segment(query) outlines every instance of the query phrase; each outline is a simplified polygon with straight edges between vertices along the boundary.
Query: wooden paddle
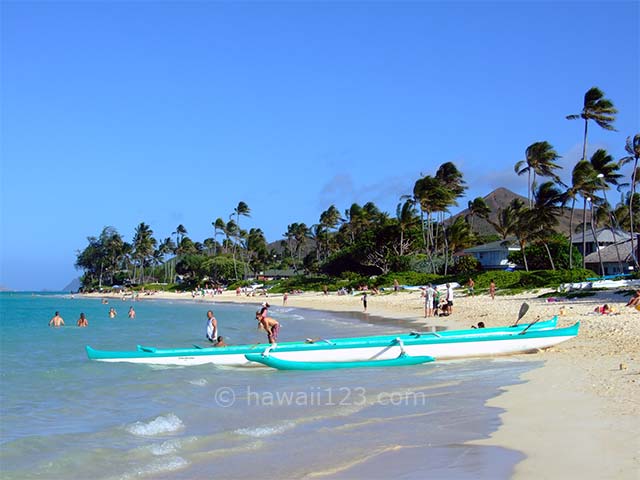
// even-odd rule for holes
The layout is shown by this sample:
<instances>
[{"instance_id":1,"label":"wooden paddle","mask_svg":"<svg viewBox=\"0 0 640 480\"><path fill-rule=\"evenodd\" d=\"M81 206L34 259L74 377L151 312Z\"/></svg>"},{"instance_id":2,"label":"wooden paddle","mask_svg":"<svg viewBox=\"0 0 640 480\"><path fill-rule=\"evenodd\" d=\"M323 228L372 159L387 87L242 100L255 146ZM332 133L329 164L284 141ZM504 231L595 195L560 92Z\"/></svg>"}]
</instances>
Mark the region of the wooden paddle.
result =
<instances>
[{"instance_id":1,"label":"wooden paddle","mask_svg":"<svg viewBox=\"0 0 640 480\"><path fill-rule=\"evenodd\" d=\"M524 301L519 310L518 317L516 321L512 326L513 327L517 326L519 322L529 310L529 305L525 302Z\"/></svg>"}]
</instances>

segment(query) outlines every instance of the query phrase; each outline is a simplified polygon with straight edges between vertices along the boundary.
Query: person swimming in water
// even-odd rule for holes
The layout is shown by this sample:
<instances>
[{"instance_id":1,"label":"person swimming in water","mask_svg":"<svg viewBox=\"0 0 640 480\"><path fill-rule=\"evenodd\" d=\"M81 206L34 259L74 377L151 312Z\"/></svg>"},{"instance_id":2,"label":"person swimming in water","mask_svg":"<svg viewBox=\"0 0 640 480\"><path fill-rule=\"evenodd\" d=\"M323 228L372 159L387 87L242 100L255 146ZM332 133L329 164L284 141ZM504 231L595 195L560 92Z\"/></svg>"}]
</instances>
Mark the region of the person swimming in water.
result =
<instances>
[{"instance_id":1,"label":"person swimming in water","mask_svg":"<svg viewBox=\"0 0 640 480\"><path fill-rule=\"evenodd\" d=\"M80 316L77 322L77 326L80 327L87 327L88 325L88 321L84 313L80 313Z\"/></svg>"},{"instance_id":2,"label":"person swimming in water","mask_svg":"<svg viewBox=\"0 0 640 480\"><path fill-rule=\"evenodd\" d=\"M58 311L56 311L54 316L50 321L48 325L56 327L60 327L65 325L63 318L60 316Z\"/></svg>"}]
</instances>

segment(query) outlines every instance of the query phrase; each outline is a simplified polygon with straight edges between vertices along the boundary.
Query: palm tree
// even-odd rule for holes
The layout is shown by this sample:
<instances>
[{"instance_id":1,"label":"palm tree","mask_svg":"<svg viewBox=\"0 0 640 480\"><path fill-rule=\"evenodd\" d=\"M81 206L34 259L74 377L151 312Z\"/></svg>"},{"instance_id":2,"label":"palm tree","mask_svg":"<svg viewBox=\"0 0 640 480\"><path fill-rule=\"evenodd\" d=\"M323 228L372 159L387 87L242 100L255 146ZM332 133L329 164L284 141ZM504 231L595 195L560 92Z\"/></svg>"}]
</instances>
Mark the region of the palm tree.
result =
<instances>
[{"instance_id":1,"label":"palm tree","mask_svg":"<svg viewBox=\"0 0 640 480\"><path fill-rule=\"evenodd\" d=\"M458 216L447 229L448 244L452 252L455 253L472 245L474 240L474 235L470 226L462 216Z\"/></svg>"},{"instance_id":2,"label":"palm tree","mask_svg":"<svg viewBox=\"0 0 640 480\"><path fill-rule=\"evenodd\" d=\"M509 204L504 208L498 209L495 222L487 217L487 220L493 227L501 238L506 241L508 238L516 233L518 221L517 212L514 210L513 205Z\"/></svg>"},{"instance_id":3,"label":"palm tree","mask_svg":"<svg viewBox=\"0 0 640 480\"><path fill-rule=\"evenodd\" d=\"M555 183L550 181L542 184L533 194L534 203L533 207L530 211L528 220L537 230L536 236L543 244L546 250L550 263L552 269L555 270L555 266L547 241L550 234L552 233L559 222L558 218L561 212L564 201L564 194L557 188Z\"/></svg>"},{"instance_id":4,"label":"palm tree","mask_svg":"<svg viewBox=\"0 0 640 480\"><path fill-rule=\"evenodd\" d=\"M219 217L212 224L214 228L214 240L220 234L225 235L226 228L226 224L223 219ZM226 248L225 249L224 253L227 253Z\"/></svg>"},{"instance_id":5,"label":"palm tree","mask_svg":"<svg viewBox=\"0 0 640 480\"><path fill-rule=\"evenodd\" d=\"M411 200L407 200L403 203L398 203L396 210L396 216L400 230L400 235L399 254L400 256L404 255L404 248L405 244L404 239L405 230L417 222L414 205Z\"/></svg>"},{"instance_id":6,"label":"palm tree","mask_svg":"<svg viewBox=\"0 0 640 480\"><path fill-rule=\"evenodd\" d=\"M140 267L140 283L144 283L144 267L147 259L149 259L153 254L157 242L155 238L153 238L153 232L149 226L143 222L136 227L133 240L134 252L134 257L138 260Z\"/></svg>"},{"instance_id":7,"label":"palm tree","mask_svg":"<svg viewBox=\"0 0 640 480\"><path fill-rule=\"evenodd\" d=\"M491 210L483 197L477 197L473 200L468 202L468 208L469 212L468 216L471 220L470 225L473 230L473 221L476 216L482 219L486 220L491 212Z\"/></svg>"},{"instance_id":8,"label":"palm tree","mask_svg":"<svg viewBox=\"0 0 640 480\"><path fill-rule=\"evenodd\" d=\"M436 172L435 178L442 183L445 189L445 194L440 200L440 204L436 206L436 211L441 213L441 223L444 232L444 216L450 206L457 206L457 199L463 196L466 189L466 183L463 179L463 175L452 162L446 162L441 165ZM446 276L448 270L449 248L447 235L443 233L445 262L444 267L444 273Z\"/></svg>"},{"instance_id":9,"label":"palm tree","mask_svg":"<svg viewBox=\"0 0 640 480\"><path fill-rule=\"evenodd\" d=\"M629 155L622 158L619 163L622 166L633 161L633 167L631 183L631 198L635 198L635 189L638 178L638 161L640 158L640 132L632 137L627 137L625 146L625 150ZM631 237L631 247L632 255L636 268L639 268L638 259L635 251L634 244L635 237L634 230L634 224L633 220L634 216L633 202L629 201L629 213Z\"/></svg>"},{"instance_id":10,"label":"palm tree","mask_svg":"<svg viewBox=\"0 0 640 480\"><path fill-rule=\"evenodd\" d=\"M170 269L171 267L171 263L165 261L165 256L175 251L175 245L171 237L167 237L161 241L159 245L157 250L159 259L164 263L164 281L166 282L168 278L172 278ZM175 266L175 261L172 265Z\"/></svg>"},{"instance_id":11,"label":"palm tree","mask_svg":"<svg viewBox=\"0 0 640 480\"><path fill-rule=\"evenodd\" d=\"M610 185L619 186L619 179L623 177L620 173L616 173L620 167L619 162L614 162L613 157L608 155L606 151L602 149L598 149L593 155L590 160L597 177L597 186L602 190L604 197L604 203L606 204L606 192L610 187ZM611 217L613 214L607 203L606 212L610 215L609 223L617 255L619 267L622 271L622 264L616 237L615 228L616 221L615 217Z\"/></svg>"},{"instance_id":12,"label":"palm tree","mask_svg":"<svg viewBox=\"0 0 640 480\"><path fill-rule=\"evenodd\" d=\"M588 125L589 120L594 120L602 129L615 131L613 124L615 120L615 116L618 112L613 103L608 99L604 98L604 93L596 87L593 87L585 93L583 107L582 111L578 114L568 115L566 118L570 120L579 119L583 119L585 124L584 127L584 134L582 160L586 160Z\"/></svg>"},{"instance_id":13,"label":"palm tree","mask_svg":"<svg viewBox=\"0 0 640 480\"><path fill-rule=\"evenodd\" d=\"M552 178L555 182L560 183L560 178L553 171L562 167L554 162L560 157L550 144L545 141L532 143L525 151L525 160L519 160L514 167L516 174L521 175L528 172L528 205L531 209L533 201L532 198L536 183L536 176L548 177Z\"/></svg>"},{"instance_id":14,"label":"palm tree","mask_svg":"<svg viewBox=\"0 0 640 480\"><path fill-rule=\"evenodd\" d=\"M236 259L236 253L235 244L231 239L237 237L239 229L236 223L232 218L227 223L224 230L225 236L226 234L227 245L233 245L232 251L235 279L238 279Z\"/></svg>"},{"instance_id":15,"label":"palm tree","mask_svg":"<svg viewBox=\"0 0 640 480\"><path fill-rule=\"evenodd\" d=\"M519 243L521 252L523 256L523 260L526 272L528 269L528 265L525 248L528 242L535 237L536 232L536 226L531 218L532 214L532 210L525 206L523 201L518 198L514 198L509 205L514 218L516 219L513 232L517 238Z\"/></svg>"},{"instance_id":16,"label":"palm tree","mask_svg":"<svg viewBox=\"0 0 640 480\"><path fill-rule=\"evenodd\" d=\"M180 224L172 234L176 234L176 245L179 246L181 242L184 237L188 233L185 227L181 224Z\"/></svg>"},{"instance_id":17,"label":"palm tree","mask_svg":"<svg viewBox=\"0 0 640 480\"><path fill-rule=\"evenodd\" d=\"M240 222L239 217L242 216L246 217L250 217L250 209L246 203L241 200L236 207L233 212L236 216L236 224L240 232ZM244 267L243 269L244 273L243 278L247 279L246 278L247 274L246 267L246 262L243 262ZM241 261L242 259L242 250L241 248L240 253ZM235 252L235 245L234 250Z\"/></svg>"}]
</instances>

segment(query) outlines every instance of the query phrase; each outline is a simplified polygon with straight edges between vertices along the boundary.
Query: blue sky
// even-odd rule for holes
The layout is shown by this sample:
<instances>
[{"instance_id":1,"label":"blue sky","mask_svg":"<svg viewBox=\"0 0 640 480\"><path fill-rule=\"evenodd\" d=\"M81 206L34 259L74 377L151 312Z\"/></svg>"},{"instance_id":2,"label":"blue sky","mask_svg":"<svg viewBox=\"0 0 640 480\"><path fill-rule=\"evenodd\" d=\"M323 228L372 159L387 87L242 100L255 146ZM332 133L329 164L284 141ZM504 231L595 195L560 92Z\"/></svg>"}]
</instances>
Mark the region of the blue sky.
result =
<instances>
[{"instance_id":1,"label":"blue sky","mask_svg":"<svg viewBox=\"0 0 640 480\"><path fill-rule=\"evenodd\" d=\"M450 160L462 171L469 186L467 201L502 186L526 195L525 179L512 172L529 144L546 139L561 154L566 176L581 153L583 123L564 118L581 110L584 93L592 86L599 86L620 110L614 133L590 126L590 149L605 148L616 158L623 157L625 138L640 131L639 2L130 2L6 2L1 3L1 244L0 285L13 289L60 289L80 273L73 268L76 253L107 224L115 227L130 242L136 224L148 222L159 240L183 224L194 241L212 236L211 221L227 217L241 199L252 209L251 219L242 219L242 228L261 227L270 241L278 240L291 222L317 223L320 213L332 204L342 211L352 203L372 201L393 215L400 196L409 192L420 174L433 174L439 165Z\"/></svg>"}]
</instances>

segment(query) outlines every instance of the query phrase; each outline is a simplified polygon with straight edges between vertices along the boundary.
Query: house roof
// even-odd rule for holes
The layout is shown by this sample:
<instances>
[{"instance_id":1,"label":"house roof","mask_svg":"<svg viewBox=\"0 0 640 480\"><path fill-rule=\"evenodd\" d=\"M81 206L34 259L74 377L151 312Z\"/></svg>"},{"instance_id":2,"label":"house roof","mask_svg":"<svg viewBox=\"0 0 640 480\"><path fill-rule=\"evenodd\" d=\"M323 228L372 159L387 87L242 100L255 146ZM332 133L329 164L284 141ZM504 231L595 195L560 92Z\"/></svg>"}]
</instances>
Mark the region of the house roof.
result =
<instances>
[{"instance_id":1,"label":"house roof","mask_svg":"<svg viewBox=\"0 0 640 480\"><path fill-rule=\"evenodd\" d=\"M612 243L615 241L619 242L628 240L632 237L628 232L618 229L612 229L608 228L602 228L596 229L596 236L599 243ZM582 239L583 237L582 232L572 235L571 239L572 243L577 244L582 243ZM594 242L594 236L590 229L588 229L585 235L585 239L587 243Z\"/></svg>"},{"instance_id":2,"label":"house roof","mask_svg":"<svg viewBox=\"0 0 640 480\"><path fill-rule=\"evenodd\" d=\"M464 252L467 253L477 253L495 251L516 250L520 249L514 239L508 239L506 240L502 240L491 242L473 247L465 249Z\"/></svg>"},{"instance_id":3,"label":"house roof","mask_svg":"<svg viewBox=\"0 0 640 480\"><path fill-rule=\"evenodd\" d=\"M585 257L585 264L598 264L601 256L603 263L618 263L618 253L621 262L628 263L633 262L633 259L631 245L631 241L627 240L616 244L609 245L600 249L600 257L597 251L590 254ZM634 247L638 248L638 244L634 242Z\"/></svg>"}]
</instances>

